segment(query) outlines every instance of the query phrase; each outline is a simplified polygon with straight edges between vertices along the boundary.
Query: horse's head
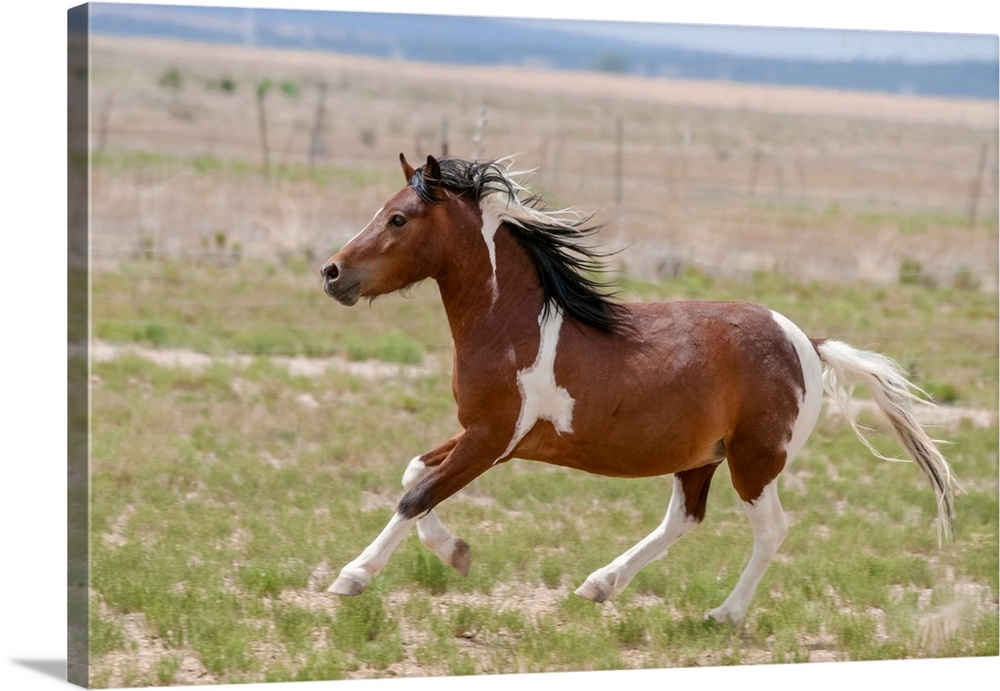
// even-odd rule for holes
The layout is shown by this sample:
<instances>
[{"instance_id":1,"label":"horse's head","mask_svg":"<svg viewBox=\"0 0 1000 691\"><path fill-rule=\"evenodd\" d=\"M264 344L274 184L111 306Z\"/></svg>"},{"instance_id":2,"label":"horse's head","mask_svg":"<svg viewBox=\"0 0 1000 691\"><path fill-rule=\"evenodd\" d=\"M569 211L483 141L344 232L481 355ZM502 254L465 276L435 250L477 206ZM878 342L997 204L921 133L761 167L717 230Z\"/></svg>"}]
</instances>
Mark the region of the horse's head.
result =
<instances>
[{"instance_id":1,"label":"horse's head","mask_svg":"<svg viewBox=\"0 0 1000 691\"><path fill-rule=\"evenodd\" d=\"M446 229L451 226L448 215L467 205L440 203L453 199L453 195L442 186L440 164L429 155L426 164L419 170L410 166L401 153L400 158L407 185L388 200L363 230L327 261L321 268L326 293L345 305L354 305L361 297L373 297L402 289L428 277L435 277L440 268L442 253L447 247Z\"/></svg>"}]
</instances>

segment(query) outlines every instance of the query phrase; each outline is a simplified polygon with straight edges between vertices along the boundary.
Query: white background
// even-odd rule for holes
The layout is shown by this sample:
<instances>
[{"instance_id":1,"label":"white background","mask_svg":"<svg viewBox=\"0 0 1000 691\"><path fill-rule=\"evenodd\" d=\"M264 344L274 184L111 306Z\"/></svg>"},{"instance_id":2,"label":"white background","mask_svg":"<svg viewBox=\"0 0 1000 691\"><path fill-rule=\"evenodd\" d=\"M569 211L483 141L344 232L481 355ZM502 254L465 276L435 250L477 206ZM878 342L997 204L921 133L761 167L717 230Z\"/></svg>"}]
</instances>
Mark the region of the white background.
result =
<instances>
[{"instance_id":1,"label":"white background","mask_svg":"<svg viewBox=\"0 0 1000 691\"><path fill-rule=\"evenodd\" d=\"M50 0L25 0L5 6L0 45L4 58L0 85L3 146L0 226L4 239L0 252L3 309L0 313L0 391L2 395L0 503L3 537L0 547L0 688L14 691L62 688L66 683L52 673L66 657L65 591L66 359L66 203L65 72L66 11L75 4ZM933 3L892 0L844 0L817 7L807 2L702 0L659 7L646 0L618 0L607 4L537 0L506 0L492 9L454 1L392 2L386 0L350 1L182 2L176 3L289 8L502 15L508 16L867 29L998 34L998 10L982 0L951 0ZM515 684L531 690L555 684L613 684L656 689L755 688L771 683L781 688L840 689L852 683L862 688L924 689L982 685L984 680L1000 678L1000 658L892 663L848 663L708 669L442 679L228 686L215 688L274 691L320 689L375 691L385 689L499 689Z\"/></svg>"}]
</instances>

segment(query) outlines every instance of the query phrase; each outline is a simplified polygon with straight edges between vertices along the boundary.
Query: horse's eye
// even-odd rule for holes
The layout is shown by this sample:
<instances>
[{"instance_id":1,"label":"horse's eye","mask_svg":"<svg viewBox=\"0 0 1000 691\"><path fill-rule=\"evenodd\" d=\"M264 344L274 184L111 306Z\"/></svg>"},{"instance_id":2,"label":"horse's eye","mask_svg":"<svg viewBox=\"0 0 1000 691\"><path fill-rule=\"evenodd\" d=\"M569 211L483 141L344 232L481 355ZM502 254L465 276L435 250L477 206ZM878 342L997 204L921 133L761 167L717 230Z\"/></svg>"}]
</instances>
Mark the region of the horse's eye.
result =
<instances>
[{"instance_id":1,"label":"horse's eye","mask_svg":"<svg viewBox=\"0 0 1000 691\"><path fill-rule=\"evenodd\" d=\"M406 224L407 220L405 217L399 214L394 214L389 220L389 225L396 227L401 227Z\"/></svg>"}]
</instances>

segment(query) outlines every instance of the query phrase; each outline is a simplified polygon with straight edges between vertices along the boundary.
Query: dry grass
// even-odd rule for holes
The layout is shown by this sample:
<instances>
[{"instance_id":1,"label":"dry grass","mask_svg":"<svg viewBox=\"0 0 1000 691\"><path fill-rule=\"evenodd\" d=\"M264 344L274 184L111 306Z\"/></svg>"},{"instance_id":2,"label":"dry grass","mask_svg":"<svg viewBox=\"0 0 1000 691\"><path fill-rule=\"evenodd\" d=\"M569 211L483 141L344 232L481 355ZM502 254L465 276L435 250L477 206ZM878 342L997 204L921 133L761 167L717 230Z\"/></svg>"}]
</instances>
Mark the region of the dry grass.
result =
<instances>
[{"instance_id":1,"label":"dry grass","mask_svg":"<svg viewBox=\"0 0 1000 691\"><path fill-rule=\"evenodd\" d=\"M394 157L402 150L414 161L441 150L441 129L447 123L450 152L463 157L516 154L518 167L539 169L534 185L556 205L572 205L599 212L608 223L603 239L611 245L632 244L637 250L624 255L620 267L641 278L673 274L684 264L738 276L773 269L803 277L894 282L905 262L921 267L923 278L943 283L971 279L990 291L997 287L997 102L650 79L523 69L433 66L313 53L95 37L92 46L96 143L108 163L96 166L93 185L96 257L118 259L127 248L150 246L170 253L203 249L219 233L246 253L269 257L302 251L325 256L354 234L402 181ZM268 182L255 173L261 161L254 87L263 78L295 83L301 94L293 98L275 90L267 99L271 160L284 169ZM320 84L326 85L323 156L309 169L310 131L316 120ZM173 67L184 77L176 94L157 83ZM973 228L970 205L983 151L986 155ZM237 83L233 94L207 87L225 76ZM620 184L616 177L618 119L623 123Z\"/></svg>"}]
</instances>

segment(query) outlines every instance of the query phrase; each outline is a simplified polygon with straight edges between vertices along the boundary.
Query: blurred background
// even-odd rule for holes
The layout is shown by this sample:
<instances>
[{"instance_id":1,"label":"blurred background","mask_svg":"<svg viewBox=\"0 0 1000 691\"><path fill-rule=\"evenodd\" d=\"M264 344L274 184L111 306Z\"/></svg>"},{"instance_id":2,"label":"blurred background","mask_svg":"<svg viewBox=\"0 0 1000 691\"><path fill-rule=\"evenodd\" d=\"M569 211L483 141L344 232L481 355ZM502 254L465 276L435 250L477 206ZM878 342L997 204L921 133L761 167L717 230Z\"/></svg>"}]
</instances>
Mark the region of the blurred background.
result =
<instances>
[{"instance_id":1,"label":"blurred background","mask_svg":"<svg viewBox=\"0 0 1000 691\"><path fill-rule=\"evenodd\" d=\"M537 169L531 184L553 204L597 212L606 223L603 242L633 248L621 254L617 268L643 280L676 274L687 267L734 277L773 270L805 279L886 282L909 280L997 289L997 37L533 20L491 18L100 4L91 5L90 74L91 93L92 199L92 259L97 270L137 256L205 257L235 263L244 257L317 264L355 234L402 181L395 157L402 151L414 162L429 154L483 159L513 154L519 169Z\"/></svg>"}]
</instances>

